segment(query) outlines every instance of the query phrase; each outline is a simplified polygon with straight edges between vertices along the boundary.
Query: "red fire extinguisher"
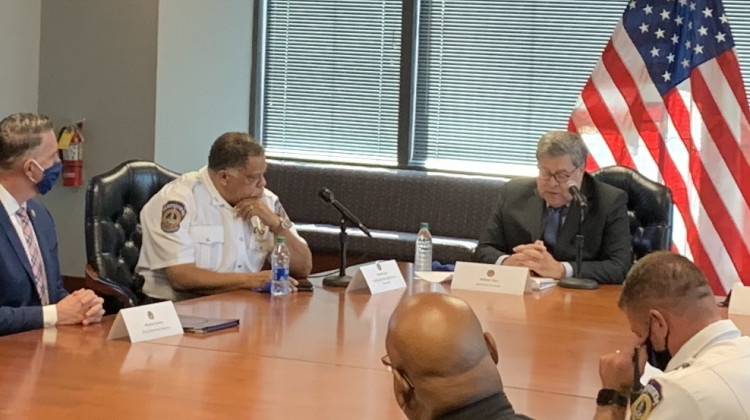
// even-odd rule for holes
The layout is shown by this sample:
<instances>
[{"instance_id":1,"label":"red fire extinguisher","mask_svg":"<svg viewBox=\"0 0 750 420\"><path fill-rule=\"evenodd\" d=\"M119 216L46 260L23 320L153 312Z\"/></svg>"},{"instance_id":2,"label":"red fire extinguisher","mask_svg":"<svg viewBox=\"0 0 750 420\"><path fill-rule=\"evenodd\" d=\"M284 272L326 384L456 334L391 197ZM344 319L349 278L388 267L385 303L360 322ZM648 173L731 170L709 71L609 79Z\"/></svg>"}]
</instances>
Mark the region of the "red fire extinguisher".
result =
<instances>
[{"instance_id":1,"label":"red fire extinguisher","mask_svg":"<svg viewBox=\"0 0 750 420\"><path fill-rule=\"evenodd\" d=\"M83 139L81 132L84 121L79 121L64 128L60 136L60 147L62 151L63 167L62 174L64 186L73 187L81 186L83 181L82 171L83 161L83 155L82 151Z\"/></svg>"}]
</instances>

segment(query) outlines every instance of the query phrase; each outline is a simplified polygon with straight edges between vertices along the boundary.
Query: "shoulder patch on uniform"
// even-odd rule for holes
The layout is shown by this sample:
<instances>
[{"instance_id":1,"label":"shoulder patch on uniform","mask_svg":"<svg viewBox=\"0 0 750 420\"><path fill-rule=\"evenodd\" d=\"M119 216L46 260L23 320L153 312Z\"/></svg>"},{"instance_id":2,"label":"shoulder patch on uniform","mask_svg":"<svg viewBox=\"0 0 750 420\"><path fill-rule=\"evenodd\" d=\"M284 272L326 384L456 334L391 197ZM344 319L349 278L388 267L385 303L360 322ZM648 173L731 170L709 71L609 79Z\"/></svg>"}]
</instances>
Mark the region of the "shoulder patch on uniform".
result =
<instances>
[{"instance_id":1,"label":"shoulder patch on uniform","mask_svg":"<svg viewBox=\"0 0 750 420\"><path fill-rule=\"evenodd\" d=\"M635 399L631 405L631 419L636 420L644 420L649 418L652 410L662 401L661 386L657 380L653 379L648 382L648 383L639 396Z\"/></svg>"},{"instance_id":2,"label":"shoulder patch on uniform","mask_svg":"<svg viewBox=\"0 0 750 420\"><path fill-rule=\"evenodd\" d=\"M167 233L172 233L178 231L181 223L186 213L186 208L184 203L177 201L169 201L162 207L161 226L162 230Z\"/></svg>"}]
</instances>

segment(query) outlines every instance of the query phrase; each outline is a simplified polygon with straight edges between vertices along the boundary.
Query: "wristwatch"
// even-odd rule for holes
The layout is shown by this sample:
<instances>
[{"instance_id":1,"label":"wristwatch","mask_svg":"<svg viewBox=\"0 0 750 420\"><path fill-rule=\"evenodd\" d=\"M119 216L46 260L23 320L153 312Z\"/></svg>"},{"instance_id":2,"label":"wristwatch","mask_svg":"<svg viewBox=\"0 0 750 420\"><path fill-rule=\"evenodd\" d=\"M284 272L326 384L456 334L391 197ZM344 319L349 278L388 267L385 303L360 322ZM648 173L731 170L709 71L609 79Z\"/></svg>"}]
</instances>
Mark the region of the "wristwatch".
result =
<instances>
[{"instance_id":1,"label":"wristwatch","mask_svg":"<svg viewBox=\"0 0 750 420\"><path fill-rule=\"evenodd\" d=\"M613 389L603 388L598 393L596 402L598 406L605 406L616 405L620 407L627 407L628 403L628 397L617 391Z\"/></svg>"},{"instance_id":2,"label":"wristwatch","mask_svg":"<svg viewBox=\"0 0 750 420\"><path fill-rule=\"evenodd\" d=\"M293 223L291 221L288 217L280 217L280 222L278 226L271 230L275 234L276 234L284 230L287 230L292 228L293 227Z\"/></svg>"}]
</instances>

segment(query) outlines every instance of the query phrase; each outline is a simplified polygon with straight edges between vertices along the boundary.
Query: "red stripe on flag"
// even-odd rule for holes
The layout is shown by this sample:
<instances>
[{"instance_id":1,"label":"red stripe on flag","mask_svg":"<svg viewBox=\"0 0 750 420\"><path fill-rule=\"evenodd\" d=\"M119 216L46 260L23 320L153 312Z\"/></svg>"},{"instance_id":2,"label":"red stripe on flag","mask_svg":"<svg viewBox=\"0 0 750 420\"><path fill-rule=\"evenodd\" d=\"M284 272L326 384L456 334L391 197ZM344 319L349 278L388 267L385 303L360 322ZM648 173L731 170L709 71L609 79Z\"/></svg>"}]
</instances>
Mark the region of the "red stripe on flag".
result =
<instances>
[{"instance_id":1,"label":"red stripe on flag","mask_svg":"<svg viewBox=\"0 0 750 420\"><path fill-rule=\"evenodd\" d=\"M716 270L706 251L690 211L687 189L684 180L680 188L672 188L673 199L676 204L686 226L688 246L690 247L694 262L705 274L715 294L722 294L726 293ZM696 151L691 142L685 141L684 132L690 133L690 117L681 96L674 91L664 97L664 101L672 119L675 127L683 140L690 156L694 156Z\"/></svg>"},{"instance_id":2,"label":"red stripe on flag","mask_svg":"<svg viewBox=\"0 0 750 420\"><path fill-rule=\"evenodd\" d=\"M686 146L689 156L689 168L695 187L699 194L700 199L718 235L739 275L743 275L737 262L733 242L740 243L745 255L744 243L719 195L710 179L701 159L699 152L694 146L690 130L691 116L678 91L674 90L665 96L665 103L672 117L676 130ZM707 256L699 258L694 254L695 263L704 271L715 294L724 294L725 290L712 264ZM692 251L694 242L701 242L699 237L692 238L689 236L688 240ZM693 223L692 218L688 215L689 221Z\"/></svg>"},{"instance_id":3,"label":"red stripe on flag","mask_svg":"<svg viewBox=\"0 0 750 420\"><path fill-rule=\"evenodd\" d=\"M596 126L617 130L612 121L621 122L624 131L615 135L605 129L599 130L617 162L628 166L650 157L642 154L648 152L655 162L666 185L672 189L674 203L685 224L688 244L695 262L705 273L715 293L724 294L725 290L719 276L729 276L727 284L739 275L745 284L750 284L750 247L744 241L743 232L750 232L750 183L743 185L750 175L750 113L735 50L730 48L730 39L717 39L715 44L710 36L703 40L712 47L701 52L710 62L702 67L703 71L717 71L704 79L700 71L695 71L697 47L692 48L692 31L682 30L690 24L707 22L719 27L725 23L709 13L685 13L685 26L662 21L656 13L640 13L631 2L602 55L602 61L590 77L599 85L598 75L607 70L619 93L613 94L606 89L596 93L591 79L580 96ZM714 98L706 81L723 76L732 90L713 92L727 96ZM692 98L686 103L676 84L690 76ZM733 181L743 198L724 195L719 189ZM717 149L720 161L702 162L703 152L708 147ZM664 114L668 114L686 150L661 125L670 122ZM671 63L680 56L686 56L677 67L662 71L666 57ZM700 138L692 139L692 127L707 130L708 134L699 133ZM730 172L729 179L717 179L716 186L708 175L724 176L725 171ZM700 207L701 214L691 214L691 199L694 207ZM665 92L658 100L650 88ZM718 164L726 164L718 172L708 171ZM726 105L727 117L733 120L725 120L720 111ZM651 162L645 161L642 170L651 170ZM739 129L736 139L731 132L736 125ZM600 85L609 89L609 80L604 80ZM649 33L655 27L659 27L654 38ZM634 152L632 158L622 156L628 151ZM740 113L733 110L735 103L739 106ZM671 136L667 143L661 134ZM745 148L749 151L747 157L742 153ZM649 94L642 99L641 92ZM628 68L621 61L627 60ZM743 116L745 120L734 120Z\"/></svg>"},{"instance_id":4,"label":"red stripe on flag","mask_svg":"<svg viewBox=\"0 0 750 420\"><path fill-rule=\"evenodd\" d=\"M740 66L734 50L729 50L715 58L734 94L738 104L741 108L746 121L750 121L750 109L748 106L746 92L743 79L740 70Z\"/></svg>"},{"instance_id":5,"label":"red stripe on flag","mask_svg":"<svg viewBox=\"0 0 750 420\"><path fill-rule=\"evenodd\" d=\"M613 50L611 54L603 54L602 61L628 106L633 121L650 154L660 169L665 183L673 191L673 200L684 220L690 248L696 263L700 262L714 289L719 288L723 293L723 288L699 236L699 231L693 221L691 216L686 184L670 155L658 129L642 100L638 87L617 53ZM631 163L633 158L629 156ZM659 107L663 106L660 102Z\"/></svg>"},{"instance_id":6,"label":"red stripe on flag","mask_svg":"<svg viewBox=\"0 0 750 420\"><path fill-rule=\"evenodd\" d=\"M598 164L594 159L592 155L589 153L586 160L585 167L588 172L592 172L597 170L600 168ZM576 125L572 118L569 118L567 130L573 133L579 133Z\"/></svg>"},{"instance_id":7,"label":"red stripe on flag","mask_svg":"<svg viewBox=\"0 0 750 420\"><path fill-rule=\"evenodd\" d=\"M587 157L586 164L586 170L590 172L596 171L597 170L601 168L590 153Z\"/></svg>"},{"instance_id":8,"label":"red stripe on flag","mask_svg":"<svg viewBox=\"0 0 750 420\"><path fill-rule=\"evenodd\" d=\"M750 167L745 159L743 154L726 121L721 114L721 110L715 100L700 71L696 69L691 74L690 80L694 101L703 117L704 123L710 134L711 139L716 146L735 181L747 205L750 206L750 186L746 181L750 179Z\"/></svg>"},{"instance_id":9,"label":"red stripe on flag","mask_svg":"<svg viewBox=\"0 0 750 420\"><path fill-rule=\"evenodd\" d=\"M610 150L616 162L621 165L634 168L635 164L616 123L613 118L605 101L594 85L591 77L584 86L581 96L591 118ZM609 42L603 54L603 58L617 54L613 47L611 42Z\"/></svg>"}]
</instances>

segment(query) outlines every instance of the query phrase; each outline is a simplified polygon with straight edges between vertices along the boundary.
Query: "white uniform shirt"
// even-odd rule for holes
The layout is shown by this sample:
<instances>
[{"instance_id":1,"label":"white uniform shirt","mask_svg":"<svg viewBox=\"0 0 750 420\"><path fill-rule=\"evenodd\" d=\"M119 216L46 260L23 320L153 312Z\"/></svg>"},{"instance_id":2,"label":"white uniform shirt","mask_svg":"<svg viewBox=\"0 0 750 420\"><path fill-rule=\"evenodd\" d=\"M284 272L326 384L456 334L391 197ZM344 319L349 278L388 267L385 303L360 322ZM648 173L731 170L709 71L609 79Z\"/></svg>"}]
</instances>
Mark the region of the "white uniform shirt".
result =
<instances>
[{"instance_id":1,"label":"white uniform shirt","mask_svg":"<svg viewBox=\"0 0 750 420\"><path fill-rule=\"evenodd\" d=\"M654 420L678 419L683 420L750 420L750 337L743 336L731 320L720 320L706 327L685 343L670 361L664 374L652 379L645 391L655 393L658 402L651 398L647 398L646 405L653 404L650 415L639 417ZM634 412L633 418L639 418Z\"/></svg>"},{"instance_id":2,"label":"white uniform shirt","mask_svg":"<svg viewBox=\"0 0 750 420\"><path fill-rule=\"evenodd\" d=\"M273 247L274 235L269 229L262 235L256 233L251 224L238 216L233 208L219 194L209 176L207 166L198 171L187 173L167 184L149 200L140 213L143 237L139 260L135 271L144 277L144 294L161 299L179 300L194 297L193 294L174 291L166 277L165 268L176 265L194 263L197 267L217 272L259 272ZM266 189L262 198L266 205L280 216L285 217L285 213L276 195Z\"/></svg>"}]
</instances>

